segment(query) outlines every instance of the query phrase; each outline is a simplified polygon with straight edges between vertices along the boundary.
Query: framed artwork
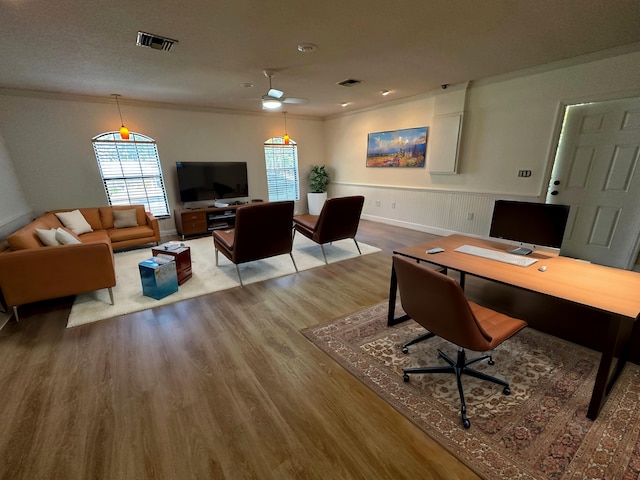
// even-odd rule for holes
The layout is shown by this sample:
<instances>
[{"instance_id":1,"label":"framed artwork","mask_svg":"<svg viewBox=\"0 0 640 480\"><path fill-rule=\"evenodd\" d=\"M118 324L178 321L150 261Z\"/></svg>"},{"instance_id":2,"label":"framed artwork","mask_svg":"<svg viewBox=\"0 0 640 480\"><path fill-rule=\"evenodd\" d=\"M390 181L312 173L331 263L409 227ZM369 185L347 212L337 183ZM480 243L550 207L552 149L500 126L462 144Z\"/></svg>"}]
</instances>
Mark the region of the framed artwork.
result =
<instances>
[{"instance_id":1,"label":"framed artwork","mask_svg":"<svg viewBox=\"0 0 640 480\"><path fill-rule=\"evenodd\" d=\"M426 161L426 151L428 127L418 127L414 128L391 131L372 133L368 134L368 139L366 165L368 167L390 167L413 168L425 167Z\"/></svg>"}]
</instances>

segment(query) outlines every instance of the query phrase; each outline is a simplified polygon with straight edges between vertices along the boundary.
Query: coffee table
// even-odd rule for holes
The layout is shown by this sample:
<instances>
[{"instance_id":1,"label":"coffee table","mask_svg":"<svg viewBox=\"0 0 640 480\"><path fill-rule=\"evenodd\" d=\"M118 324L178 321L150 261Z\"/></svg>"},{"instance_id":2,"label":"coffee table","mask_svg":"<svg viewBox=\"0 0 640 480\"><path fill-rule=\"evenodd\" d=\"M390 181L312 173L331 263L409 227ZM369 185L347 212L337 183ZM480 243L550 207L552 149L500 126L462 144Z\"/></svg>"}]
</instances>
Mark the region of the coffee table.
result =
<instances>
[{"instance_id":1,"label":"coffee table","mask_svg":"<svg viewBox=\"0 0 640 480\"><path fill-rule=\"evenodd\" d=\"M173 242L168 242L152 248L152 253L154 257L160 254L174 257L176 265L178 284L181 285L192 277L192 269L190 252L190 248L183 243Z\"/></svg>"}]
</instances>

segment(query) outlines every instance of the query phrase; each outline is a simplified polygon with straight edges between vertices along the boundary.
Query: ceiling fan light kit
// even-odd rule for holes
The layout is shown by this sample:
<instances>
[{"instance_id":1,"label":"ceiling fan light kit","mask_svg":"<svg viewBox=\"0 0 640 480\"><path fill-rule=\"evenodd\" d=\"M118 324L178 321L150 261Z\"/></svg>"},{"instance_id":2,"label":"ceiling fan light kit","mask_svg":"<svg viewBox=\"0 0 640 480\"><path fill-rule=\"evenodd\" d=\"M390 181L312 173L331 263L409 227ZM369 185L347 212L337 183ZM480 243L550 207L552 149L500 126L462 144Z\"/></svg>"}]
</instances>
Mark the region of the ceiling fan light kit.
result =
<instances>
[{"instance_id":1,"label":"ceiling fan light kit","mask_svg":"<svg viewBox=\"0 0 640 480\"><path fill-rule=\"evenodd\" d=\"M283 91L272 87L272 78L274 74L274 71L264 69L263 73L269 80L269 89L267 93L261 97L262 105L263 109L273 110L281 107L283 103L300 104L307 103L307 99L290 97L285 97Z\"/></svg>"}]
</instances>

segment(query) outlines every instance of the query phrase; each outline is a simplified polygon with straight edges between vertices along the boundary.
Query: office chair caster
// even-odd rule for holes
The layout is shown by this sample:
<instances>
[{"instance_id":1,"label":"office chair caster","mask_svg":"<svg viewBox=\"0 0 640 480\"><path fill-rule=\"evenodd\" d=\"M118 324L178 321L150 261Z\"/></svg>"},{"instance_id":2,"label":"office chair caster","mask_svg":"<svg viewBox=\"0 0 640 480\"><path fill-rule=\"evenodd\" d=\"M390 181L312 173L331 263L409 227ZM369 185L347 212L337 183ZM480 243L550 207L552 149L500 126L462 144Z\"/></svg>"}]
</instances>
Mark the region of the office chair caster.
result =
<instances>
[{"instance_id":1,"label":"office chair caster","mask_svg":"<svg viewBox=\"0 0 640 480\"><path fill-rule=\"evenodd\" d=\"M403 379L405 383L409 382L410 379L408 374L404 373L406 374L403 374Z\"/></svg>"},{"instance_id":2,"label":"office chair caster","mask_svg":"<svg viewBox=\"0 0 640 480\"><path fill-rule=\"evenodd\" d=\"M403 346L401 350L403 354L408 354L408 348L405 346Z\"/></svg>"},{"instance_id":3,"label":"office chair caster","mask_svg":"<svg viewBox=\"0 0 640 480\"><path fill-rule=\"evenodd\" d=\"M471 425L470 421L469 420L466 415L466 410L463 406L462 410L461 415L463 427L466 429L469 429Z\"/></svg>"},{"instance_id":4,"label":"office chair caster","mask_svg":"<svg viewBox=\"0 0 640 480\"><path fill-rule=\"evenodd\" d=\"M503 392L503 394L508 395L510 395L511 392L509 387L504 387Z\"/></svg>"}]
</instances>

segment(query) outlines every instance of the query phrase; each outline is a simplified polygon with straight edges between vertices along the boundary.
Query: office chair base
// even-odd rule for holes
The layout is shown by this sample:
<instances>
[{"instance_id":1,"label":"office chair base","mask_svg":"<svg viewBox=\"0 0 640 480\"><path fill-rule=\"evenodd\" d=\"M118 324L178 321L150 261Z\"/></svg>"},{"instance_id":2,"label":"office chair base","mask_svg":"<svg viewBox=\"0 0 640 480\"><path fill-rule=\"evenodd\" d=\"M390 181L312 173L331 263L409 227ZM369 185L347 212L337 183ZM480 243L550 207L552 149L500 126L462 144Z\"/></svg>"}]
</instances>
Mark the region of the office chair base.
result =
<instances>
[{"instance_id":1,"label":"office chair base","mask_svg":"<svg viewBox=\"0 0 640 480\"><path fill-rule=\"evenodd\" d=\"M421 335L403 344L401 348L402 353L407 354L408 354L408 347L415 344L423 341L433 337L435 336L433 333L429 332L426 333Z\"/></svg>"},{"instance_id":2,"label":"office chair base","mask_svg":"<svg viewBox=\"0 0 640 480\"><path fill-rule=\"evenodd\" d=\"M434 367L425 367L407 368L403 369L403 381L408 383L410 379L409 374L451 373L456 375L458 390L461 402L461 418L464 428L470 428L471 423L467 417L467 410L462 385L461 378L463 374L469 375L482 380L486 380L503 386L503 394L510 395L510 390L508 382L473 369L468 366L488 358L488 364L493 366L494 362L491 355L485 355L469 360L466 359L466 351L462 348L458 350L457 361L454 361L438 348L438 355L447 362L450 366Z\"/></svg>"}]
</instances>

